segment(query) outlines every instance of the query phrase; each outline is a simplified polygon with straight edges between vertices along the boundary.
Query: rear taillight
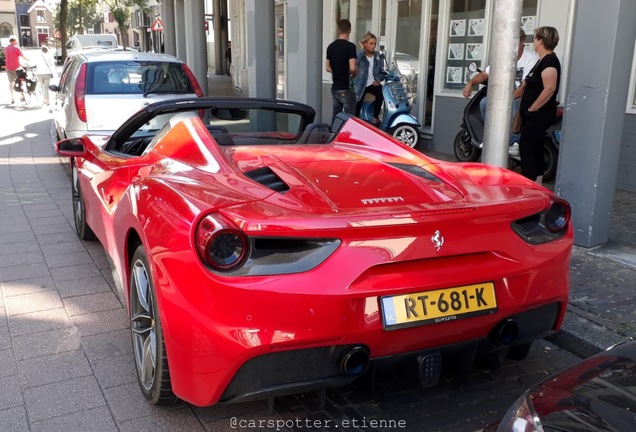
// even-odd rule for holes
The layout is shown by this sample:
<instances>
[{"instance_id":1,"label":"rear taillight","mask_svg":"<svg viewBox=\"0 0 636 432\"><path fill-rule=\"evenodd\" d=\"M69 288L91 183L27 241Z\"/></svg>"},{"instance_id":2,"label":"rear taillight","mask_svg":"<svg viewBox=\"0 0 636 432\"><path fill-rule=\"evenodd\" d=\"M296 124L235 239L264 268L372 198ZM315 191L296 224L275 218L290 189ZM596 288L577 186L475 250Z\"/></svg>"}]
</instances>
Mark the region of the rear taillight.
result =
<instances>
[{"instance_id":1,"label":"rear taillight","mask_svg":"<svg viewBox=\"0 0 636 432\"><path fill-rule=\"evenodd\" d=\"M560 199L555 199L546 210L516 221L512 225L512 229L522 238L527 242L531 244L540 244L552 241L560 238L567 234L571 218L571 211L570 206L567 201Z\"/></svg>"},{"instance_id":2,"label":"rear taillight","mask_svg":"<svg viewBox=\"0 0 636 432\"><path fill-rule=\"evenodd\" d=\"M556 199L544 214L544 222L547 229L552 233L559 233L565 229L570 219L570 212L571 212L569 204L565 201Z\"/></svg>"},{"instance_id":3,"label":"rear taillight","mask_svg":"<svg viewBox=\"0 0 636 432\"><path fill-rule=\"evenodd\" d=\"M217 214L207 216L200 221L195 234L195 242L198 254L205 265L213 270L224 272L234 270L243 265L249 255L249 242L247 236L240 230L234 226L222 216Z\"/></svg>"},{"instance_id":4,"label":"rear taillight","mask_svg":"<svg viewBox=\"0 0 636 432\"><path fill-rule=\"evenodd\" d=\"M81 65L78 77L75 86L74 101L78 117L83 123L87 121L85 100L86 80L86 63Z\"/></svg>"},{"instance_id":5,"label":"rear taillight","mask_svg":"<svg viewBox=\"0 0 636 432\"><path fill-rule=\"evenodd\" d=\"M195 94L199 97L204 97L203 91L202 90L195 76L192 71L191 71L187 65L183 64L184 69L191 84L193 88Z\"/></svg>"}]
</instances>

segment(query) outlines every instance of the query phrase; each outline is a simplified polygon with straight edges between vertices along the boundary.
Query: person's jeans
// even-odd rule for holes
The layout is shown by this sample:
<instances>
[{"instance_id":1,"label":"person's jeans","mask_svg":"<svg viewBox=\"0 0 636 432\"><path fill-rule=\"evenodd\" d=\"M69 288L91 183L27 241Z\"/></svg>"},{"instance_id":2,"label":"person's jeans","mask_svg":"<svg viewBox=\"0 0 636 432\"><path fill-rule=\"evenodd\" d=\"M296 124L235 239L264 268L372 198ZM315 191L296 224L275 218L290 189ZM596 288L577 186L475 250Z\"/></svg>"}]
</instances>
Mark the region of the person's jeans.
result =
<instances>
[{"instance_id":1,"label":"person's jeans","mask_svg":"<svg viewBox=\"0 0 636 432\"><path fill-rule=\"evenodd\" d=\"M349 89L345 90L331 90L332 96L333 105L332 120L332 125L338 113L343 111L350 114L355 115L356 105L356 98L355 93L353 89Z\"/></svg>"}]
</instances>

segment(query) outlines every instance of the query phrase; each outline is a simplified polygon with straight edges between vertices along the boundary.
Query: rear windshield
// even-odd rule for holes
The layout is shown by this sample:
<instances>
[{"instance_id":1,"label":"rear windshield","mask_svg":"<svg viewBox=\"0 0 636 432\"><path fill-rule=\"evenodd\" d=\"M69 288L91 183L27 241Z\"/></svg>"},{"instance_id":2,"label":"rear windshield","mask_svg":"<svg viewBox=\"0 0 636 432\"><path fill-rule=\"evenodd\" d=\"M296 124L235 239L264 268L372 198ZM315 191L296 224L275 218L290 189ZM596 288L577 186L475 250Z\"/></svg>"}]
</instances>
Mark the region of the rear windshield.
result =
<instances>
[{"instance_id":1,"label":"rear windshield","mask_svg":"<svg viewBox=\"0 0 636 432\"><path fill-rule=\"evenodd\" d=\"M88 63L86 94L100 95L107 94L148 94L152 93L193 94L194 90L181 63L137 61L120 61Z\"/></svg>"}]
</instances>

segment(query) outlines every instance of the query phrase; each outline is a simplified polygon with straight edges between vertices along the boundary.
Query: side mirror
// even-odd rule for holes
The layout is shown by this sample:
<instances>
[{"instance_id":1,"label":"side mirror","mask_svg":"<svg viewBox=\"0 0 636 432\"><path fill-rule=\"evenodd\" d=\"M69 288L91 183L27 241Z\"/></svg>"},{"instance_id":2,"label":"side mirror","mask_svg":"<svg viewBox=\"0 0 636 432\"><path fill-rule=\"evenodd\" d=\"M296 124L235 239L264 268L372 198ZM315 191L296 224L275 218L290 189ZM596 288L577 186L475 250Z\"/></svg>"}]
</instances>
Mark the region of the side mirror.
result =
<instances>
[{"instance_id":1,"label":"side mirror","mask_svg":"<svg viewBox=\"0 0 636 432\"><path fill-rule=\"evenodd\" d=\"M56 85L52 84L54 85L49 85L49 90L53 91L54 92L59 92L59 88L58 85Z\"/></svg>"},{"instance_id":2,"label":"side mirror","mask_svg":"<svg viewBox=\"0 0 636 432\"><path fill-rule=\"evenodd\" d=\"M468 69L470 73L475 73L479 71L479 68L478 68L476 63L475 62L471 62L468 66Z\"/></svg>"},{"instance_id":3,"label":"side mirror","mask_svg":"<svg viewBox=\"0 0 636 432\"><path fill-rule=\"evenodd\" d=\"M85 153L85 149L84 142L83 138L71 138L58 141L56 144L56 151L59 155L73 158L74 157L82 157Z\"/></svg>"}]
</instances>

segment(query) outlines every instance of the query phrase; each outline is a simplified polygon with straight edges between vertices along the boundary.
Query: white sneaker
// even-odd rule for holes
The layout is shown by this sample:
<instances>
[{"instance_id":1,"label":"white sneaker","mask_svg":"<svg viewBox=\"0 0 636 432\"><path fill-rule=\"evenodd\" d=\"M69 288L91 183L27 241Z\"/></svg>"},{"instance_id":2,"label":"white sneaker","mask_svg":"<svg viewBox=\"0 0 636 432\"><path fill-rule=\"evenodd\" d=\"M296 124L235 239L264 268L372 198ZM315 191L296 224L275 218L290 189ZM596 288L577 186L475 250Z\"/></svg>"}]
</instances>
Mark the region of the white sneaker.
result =
<instances>
[{"instance_id":1,"label":"white sneaker","mask_svg":"<svg viewBox=\"0 0 636 432\"><path fill-rule=\"evenodd\" d=\"M509 156L514 157L520 157L519 144L517 143L513 143L509 148Z\"/></svg>"}]
</instances>

